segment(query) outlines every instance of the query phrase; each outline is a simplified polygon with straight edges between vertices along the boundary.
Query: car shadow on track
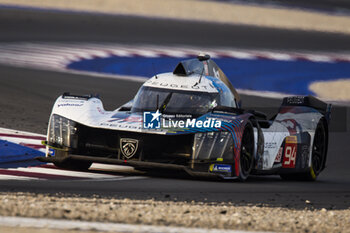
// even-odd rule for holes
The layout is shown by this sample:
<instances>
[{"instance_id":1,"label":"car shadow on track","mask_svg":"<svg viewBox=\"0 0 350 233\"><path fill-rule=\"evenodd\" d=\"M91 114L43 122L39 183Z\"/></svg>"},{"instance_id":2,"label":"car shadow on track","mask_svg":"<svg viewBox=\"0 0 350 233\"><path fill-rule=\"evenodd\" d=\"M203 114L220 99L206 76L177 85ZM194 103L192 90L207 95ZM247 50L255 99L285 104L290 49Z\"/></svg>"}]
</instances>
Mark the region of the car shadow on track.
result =
<instances>
[{"instance_id":1,"label":"car shadow on track","mask_svg":"<svg viewBox=\"0 0 350 233\"><path fill-rule=\"evenodd\" d=\"M228 183L285 183L290 183L288 184L295 183L315 183L315 182L295 180L284 180L278 175L250 175L246 181L242 182L239 180L234 178L232 179L224 179L216 177L204 176L205 177L197 176L192 176L184 171L176 171L164 169L135 169L133 168L120 170L119 168L111 169L105 170L107 169L94 169L94 168L87 171L91 173L101 174L105 174L121 176L144 176L153 178L176 179L185 180L192 181L190 180L197 181L213 182ZM316 183L336 183L338 182L322 179L317 179Z\"/></svg>"}]
</instances>

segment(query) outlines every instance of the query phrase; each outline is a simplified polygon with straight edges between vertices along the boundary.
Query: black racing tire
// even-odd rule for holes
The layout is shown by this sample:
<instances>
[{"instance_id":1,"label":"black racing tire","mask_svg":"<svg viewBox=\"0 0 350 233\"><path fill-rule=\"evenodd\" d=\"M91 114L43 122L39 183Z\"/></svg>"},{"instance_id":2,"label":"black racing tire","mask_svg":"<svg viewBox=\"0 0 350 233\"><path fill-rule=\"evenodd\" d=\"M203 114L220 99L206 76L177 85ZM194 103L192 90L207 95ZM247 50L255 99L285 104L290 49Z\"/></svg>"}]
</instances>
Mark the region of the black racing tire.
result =
<instances>
[{"instance_id":1,"label":"black racing tire","mask_svg":"<svg viewBox=\"0 0 350 233\"><path fill-rule=\"evenodd\" d=\"M85 161L71 160L67 160L69 161L59 162L54 162L54 165L57 167L65 169L74 170L78 170L82 171L84 170L88 170L92 164L92 162Z\"/></svg>"},{"instance_id":2,"label":"black racing tire","mask_svg":"<svg viewBox=\"0 0 350 233\"><path fill-rule=\"evenodd\" d=\"M243 134L241 144L240 156L239 165L239 174L238 178L240 181L244 181L247 179L251 172L253 168L254 164L254 133L252 124L250 122L246 124Z\"/></svg>"},{"instance_id":3,"label":"black racing tire","mask_svg":"<svg viewBox=\"0 0 350 233\"><path fill-rule=\"evenodd\" d=\"M322 118L318 123L316 128L312 147L311 162L311 166L307 172L294 174L282 174L280 175L282 179L287 180L313 181L315 181L320 173L324 168L327 152L327 130L325 126L325 122Z\"/></svg>"}]
</instances>

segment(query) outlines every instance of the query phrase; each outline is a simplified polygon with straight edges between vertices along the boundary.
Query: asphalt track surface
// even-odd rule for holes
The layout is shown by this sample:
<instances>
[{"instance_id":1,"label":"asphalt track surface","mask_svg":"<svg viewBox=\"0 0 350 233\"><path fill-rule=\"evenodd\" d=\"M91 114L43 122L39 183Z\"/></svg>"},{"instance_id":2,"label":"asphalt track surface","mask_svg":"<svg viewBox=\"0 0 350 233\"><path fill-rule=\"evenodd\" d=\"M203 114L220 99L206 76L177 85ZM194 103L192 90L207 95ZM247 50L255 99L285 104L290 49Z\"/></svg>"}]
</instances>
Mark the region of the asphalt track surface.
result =
<instances>
[{"instance_id":1,"label":"asphalt track surface","mask_svg":"<svg viewBox=\"0 0 350 233\"><path fill-rule=\"evenodd\" d=\"M321 32L309 32L301 30L288 30L236 25L168 20L163 20L139 17L102 15L71 13L54 11L48 12L33 10L25 10L13 8L0 8L0 41L76 41L132 43L166 45L174 44L217 47L253 48L295 50L350 51L350 35L325 33Z\"/></svg>"},{"instance_id":2,"label":"asphalt track surface","mask_svg":"<svg viewBox=\"0 0 350 233\"><path fill-rule=\"evenodd\" d=\"M55 194L60 193L68 195L75 194L86 196L98 195L124 198L187 201L195 200L200 201L231 202L242 205L251 204L269 204L275 206L302 208L307 207L337 209L350 207L350 153L350 133L346 130L348 121L346 108L336 107L330 136L328 166L316 182L284 182L278 176L252 177L245 183L196 179L180 174L171 174L164 172L159 172L144 179L113 181L27 181L0 181L0 192L17 191ZM206 46L221 46L259 48L332 50L349 49L349 36L335 34L311 33L266 29L262 29L239 26L215 25L202 24L197 22L184 24L173 21L168 22L137 18L69 14L26 11L10 9L0 11L0 41L84 41L130 43L180 44ZM141 84L136 82L89 77L72 74L4 66L0 66L0 126L41 133L45 132L52 105L57 96L66 91L74 93L100 93L106 109L111 110L131 99ZM282 100L247 96L242 96L244 108L264 107L271 116ZM225 38L213 36L213 30L225 34ZM241 41L232 36L240 31ZM95 22L94 27L89 29L88 22ZM140 174L123 174L132 176ZM158 31L163 29L164 35ZM319 43L311 43L315 40Z\"/></svg>"},{"instance_id":3,"label":"asphalt track surface","mask_svg":"<svg viewBox=\"0 0 350 233\"><path fill-rule=\"evenodd\" d=\"M295 8L299 9L316 11L320 11L328 13L338 13L343 14L341 13L349 14L350 6L349 1L345 0L310 0L306 1L302 0L213 0L215 1L228 2L246 4L251 4L263 6L265 5L270 6L275 6L285 8Z\"/></svg>"}]
</instances>

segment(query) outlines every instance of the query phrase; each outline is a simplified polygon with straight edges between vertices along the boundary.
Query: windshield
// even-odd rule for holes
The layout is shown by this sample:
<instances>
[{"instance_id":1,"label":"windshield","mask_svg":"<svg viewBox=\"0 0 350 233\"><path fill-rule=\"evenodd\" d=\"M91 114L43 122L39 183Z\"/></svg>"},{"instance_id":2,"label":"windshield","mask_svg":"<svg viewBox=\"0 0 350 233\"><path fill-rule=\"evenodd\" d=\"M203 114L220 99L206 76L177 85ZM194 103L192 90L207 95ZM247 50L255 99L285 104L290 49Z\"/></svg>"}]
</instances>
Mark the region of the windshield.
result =
<instances>
[{"instance_id":1,"label":"windshield","mask_svg":"<svg viewBox=\"0 0 350 233\"><path fill-rule=\"evenodd\" d=\"M198 59L192 59L184 61L183 60L182 64L184 67L186 71L187 75L196 74L202 74L203 70L204 70L204 66L202 62L198 61Z\"/></svg>"},{"instance_id":2,"label":"windshield","mask_svg":"<svg viewBox=\"0 0 350 233\"><path fill-rule=\"evenodd\" d=\"M164 89L151 87L147 87L143 86L139 91L135 97L132 109L130 110L133 112L156 111L158 108L161 113L176 114L183 114L202 115L206 113L213 108L218 105L218 93L195 92L189 91L184 91L169 89Z\"/></svg>"}]
</instances>

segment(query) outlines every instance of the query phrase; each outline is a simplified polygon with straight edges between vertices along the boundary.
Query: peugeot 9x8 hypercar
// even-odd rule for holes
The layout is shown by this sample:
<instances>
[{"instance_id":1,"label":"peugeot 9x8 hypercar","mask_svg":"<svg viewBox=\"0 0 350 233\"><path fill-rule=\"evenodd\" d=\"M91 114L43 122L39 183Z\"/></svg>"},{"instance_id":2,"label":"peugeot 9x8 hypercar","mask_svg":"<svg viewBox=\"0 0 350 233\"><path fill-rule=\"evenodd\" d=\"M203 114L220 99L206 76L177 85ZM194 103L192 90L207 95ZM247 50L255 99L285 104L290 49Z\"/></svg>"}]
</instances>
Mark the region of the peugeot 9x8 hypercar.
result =
<instances>
[{"instance_id":1,"label":"peugeot 9x8 hypercar","mask_svg":"<svg viewBox=\"0 0 350 233\"><path fill-rule=\"evenodd\" d=\"M131 101L113 111L105 111L101 99L92 95L73 95L66 92L56 100L50 117L46 141L47 149L46 157L38 158L42 161L52 162L59 167L74 169L88 169L93 162L132 166L141 170L154 169L163 171L172 170L182 170L194 176L212 176L220 178L246 180L250 174L278 174L285 179L314 180L325 167L327 157L328 127L331 106L311 96L294 96L284 98L278 111L272 119L267 119L265 114L252 110L246 110L241 107L240 97L224 73L208 55L200 55L195 59L191 59L180 62L175 68L173 72L158 74L145 82Z\"/></svg>"}]
</instances>

